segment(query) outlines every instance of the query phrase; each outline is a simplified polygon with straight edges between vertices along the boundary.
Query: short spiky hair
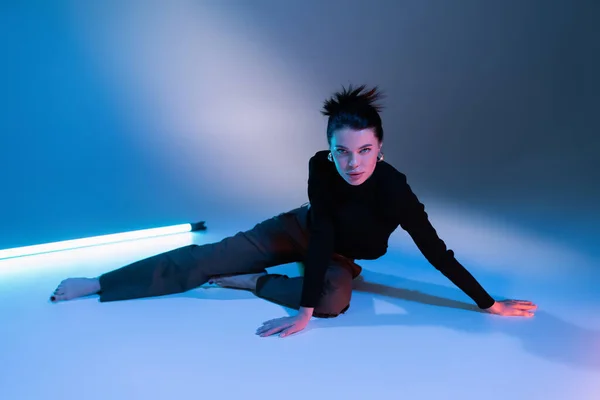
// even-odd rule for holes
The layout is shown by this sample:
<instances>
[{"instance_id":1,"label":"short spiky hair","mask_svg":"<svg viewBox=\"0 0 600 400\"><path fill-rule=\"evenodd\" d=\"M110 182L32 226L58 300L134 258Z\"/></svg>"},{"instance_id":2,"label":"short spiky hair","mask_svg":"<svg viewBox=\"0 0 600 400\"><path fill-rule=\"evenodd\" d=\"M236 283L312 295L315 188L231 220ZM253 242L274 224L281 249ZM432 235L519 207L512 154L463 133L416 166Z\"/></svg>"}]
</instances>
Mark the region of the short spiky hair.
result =
<instances>
[{"instance_id":1,"label":"short spiky hair","mask_svg":"<svg viewBox=\"0 0 600 400\"><path fill-rule=\"evenodd\" d=\"M342 87L342 91L336 93L324 102L322 114L329 117L327 128L327 139L330 144L333 135L335 131L343 128L360 129L374 128L376 136L380 142L383 140L383 131L381 119L379 113L382 107L375 102L383 97L377 86L367 90L365 85L361 85L354 89L351 84L348 88Z\"/></svg>"}]
</instances>

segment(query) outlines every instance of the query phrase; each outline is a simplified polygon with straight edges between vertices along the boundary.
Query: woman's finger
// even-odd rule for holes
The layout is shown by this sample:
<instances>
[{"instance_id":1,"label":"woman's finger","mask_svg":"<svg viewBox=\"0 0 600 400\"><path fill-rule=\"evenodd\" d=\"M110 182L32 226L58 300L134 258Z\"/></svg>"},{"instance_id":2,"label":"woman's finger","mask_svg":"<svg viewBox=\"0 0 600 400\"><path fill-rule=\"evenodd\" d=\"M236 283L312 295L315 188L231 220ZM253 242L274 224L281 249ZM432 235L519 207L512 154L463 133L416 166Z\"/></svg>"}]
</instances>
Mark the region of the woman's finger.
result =
<instances>
[{"instance_id":1,"label":"woman's finger","mask_svg":"<svg viewBox=\"0 0 600 400\"><path fill-rule=\"evenodd\" d=\"M285 327L282 327L278 326L265 331L264 332L259 334L260 336L264 337L273 335L285 329Z\"/></svg>"},{"instance_id":2,"label":"woman's finger","mask_svg":"<svg viewBox=\"0 0 600 400\"><path fill-rule=\"evenodd\" d=\"M511 310L512 309L525 310L534 310L538 307L534 305L520 304L512 304L514 305L510 305Z\"/></svg>"},{"instance_id":3,"label":"woman's finger","mask_svg":"<svg viewBox=\"0 0 600 400\"><path fill-rule=\"evenodd\" d=\"M268 325L264 325L257 330L257 333L262 333L267 331L271 329L273 329L273 325L269 324Z\"/></svg>"},{"instance_id":4,"label":"woman's finger","mask_svg":"<svg viewBox=\"0 0 600 400\"><path fill-rule=\"evenodd\" d=\"M510 303L514 303L524 305L532 305L534 304L530 301L522 300L509 300Z\"/></svg>"},{"instance_id":5,"label":"woman's finger","mask_svg":"<svg viewBox=\"0 0 600 400\"><path fill-rule=\"evenodd\" d=\"M513 309L510 315L517 316L527 316L525 317L533 316L533 313L529 311L516 309Z\"/></svg>"},{"instance_id":6,"label":"woman's finger","mask_svg":"<svg viewBox=\"0 0 600 400\"><path fill-rule=\"evenodd\" d=\"M263 329L263 330L272 328L274 326L277 324L278 320L272 320L264 322L263 321L263 325L258 329Z\"/></svg>"},{"instance_id":7,"label":"woman's finger","mask_svg":"<svg viewBox=\"0 0 600 400\"><path fill-rule=\"evenodd\" d=\"M257 334L267 336L269 336L282 330L287 328L291 325L289 324L279 324L277 325L272 324L268 325L265 325L257 330Z\"/></svg>"},{"instance_id":8,"label":"woman's finger","mask_svg":"<svg viewBox=\"0 0 600 400\"><path fill-rule=\"evenodd\" d=\"M533 305L534 304L530 305L520 305L519 307L524 310L535 310L537 309L537 305Z\"/></svg>"},{"instance_id":9,"label":"woman's finger","mask_svg":"<svg viewBox=\"0 0 600 400\"><path fill-rule=\"evenodd\" d=\"M299 331L295 325L293 325L285 329L281 332L279 336L281 337L285 337L295 333Z\"/></svg>"}]
</instances>

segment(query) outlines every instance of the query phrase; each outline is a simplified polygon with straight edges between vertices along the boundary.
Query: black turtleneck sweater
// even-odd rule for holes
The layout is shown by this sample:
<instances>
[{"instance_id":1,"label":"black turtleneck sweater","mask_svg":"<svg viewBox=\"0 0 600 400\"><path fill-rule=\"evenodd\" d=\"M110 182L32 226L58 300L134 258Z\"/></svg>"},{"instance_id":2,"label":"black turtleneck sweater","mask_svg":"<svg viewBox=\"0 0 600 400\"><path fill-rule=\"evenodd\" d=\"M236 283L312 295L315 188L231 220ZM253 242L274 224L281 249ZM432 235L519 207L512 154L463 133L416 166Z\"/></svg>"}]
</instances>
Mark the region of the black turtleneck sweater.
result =
<instances>
[{"instance_id":1,"label":"black turtleneck sweater","mask_svg":"<svg viewBox=\"0 0 600 400\"><path fill-rule=\"evenodd\" d=\"M333 163L327 160L328 151L319 151L309 161L308 195L310 203L309 216L309 229L310 235L305 267L301 306L313 308L317 305L324 282L325 272L334 253L356 260L372 260L383 256L387 251L389 237L399 225L410 235L416 245L427 260L474 301L482 309L492 307L494 300L465 268L455 259L453 251L448 249L430 222L423 205L414 194L407 182L406 176L385 161L377 163L374 173L361 186L350 185L338 173Z\"/></svg>"}]
</instances>

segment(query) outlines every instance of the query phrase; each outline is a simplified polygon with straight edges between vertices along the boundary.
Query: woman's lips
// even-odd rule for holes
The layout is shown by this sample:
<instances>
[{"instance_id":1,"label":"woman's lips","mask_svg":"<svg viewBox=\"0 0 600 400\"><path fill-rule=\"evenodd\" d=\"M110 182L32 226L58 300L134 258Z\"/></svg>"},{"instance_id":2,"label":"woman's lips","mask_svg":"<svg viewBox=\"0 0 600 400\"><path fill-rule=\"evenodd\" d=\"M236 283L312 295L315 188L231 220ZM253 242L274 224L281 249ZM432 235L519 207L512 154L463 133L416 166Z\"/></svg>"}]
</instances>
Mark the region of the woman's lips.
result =
<instances>
[{"instance_id":1,"label":"woman's lips","mask_svg":"<svg viewBox=\"0 0 600 400\"><path fill-rule=\"evenodd\" d=\"M348 177L349 176L351 180L358 180L363 173L361 172L357 173L348 173Z\"/></svg>"}]
</instances>

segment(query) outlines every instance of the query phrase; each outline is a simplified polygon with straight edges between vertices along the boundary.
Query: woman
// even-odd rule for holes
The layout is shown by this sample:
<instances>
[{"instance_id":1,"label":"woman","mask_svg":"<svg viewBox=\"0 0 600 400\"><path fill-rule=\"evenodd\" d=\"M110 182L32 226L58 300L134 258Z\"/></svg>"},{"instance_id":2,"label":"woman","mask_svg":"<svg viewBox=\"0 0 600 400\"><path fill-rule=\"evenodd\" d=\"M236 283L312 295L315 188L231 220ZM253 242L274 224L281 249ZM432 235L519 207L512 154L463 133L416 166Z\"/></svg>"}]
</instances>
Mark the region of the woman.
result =
<instances>
[{"instance_id":1,"label":"woman","mask_svg":"<svg viewBox=\"0 0 600 400\"><path fill-rule=\"evenodd\" d=\"M376 88L366 91L364 85L354 89L350 86L326 100L322 113L328 117L327 136L330 151L319 151L309 160L308 195L310 204L281 214L258 224L251 229L211 244L186 246L144 259L94 278L73 278L62 281L50 299L55 302L98 293L102 302L131 299L180 293L210 282L226 287L251 290L259 297L299 311L296 315L267 321L256 331L259 336L278 334L283 337L304 329L312 317L335 317L349 309L353 280L361 273L361 267L354 262L358 259L376 259L386 254L389 237L399 225L407 231L428 261L470 297L483 311L506 316L532 316L536 307L532 302L511 300L495 301L455 258L430 223L423 206L412 191L405 176L382 159L383 129L376 101L381 97ZM298 261L304 264L304 276L292 278L265 272L266 268Z\"/></svg>"}]
</instances>

